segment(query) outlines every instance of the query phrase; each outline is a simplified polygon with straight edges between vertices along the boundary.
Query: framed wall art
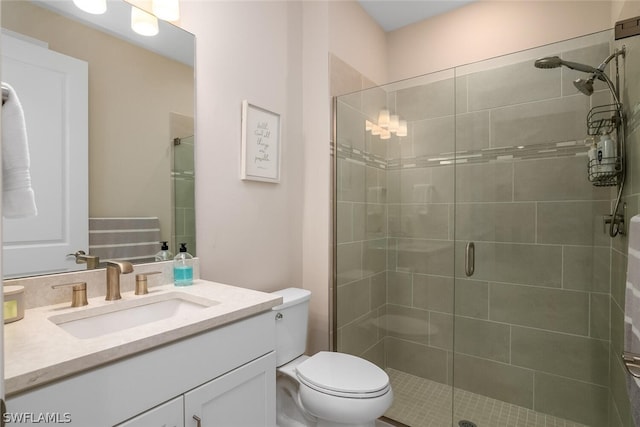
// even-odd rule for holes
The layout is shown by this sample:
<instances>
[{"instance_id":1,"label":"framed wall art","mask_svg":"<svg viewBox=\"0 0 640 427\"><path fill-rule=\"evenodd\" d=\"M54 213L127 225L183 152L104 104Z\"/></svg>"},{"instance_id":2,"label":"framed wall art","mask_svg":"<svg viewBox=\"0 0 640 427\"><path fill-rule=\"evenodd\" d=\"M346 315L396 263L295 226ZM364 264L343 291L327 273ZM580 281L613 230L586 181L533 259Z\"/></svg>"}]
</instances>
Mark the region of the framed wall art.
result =
<instances>
[{"instance_id":1,"label":"framed wall art","mask_svg":"<svg viewBox=\"0 0 640 427\"><path fill-rule=\"evenodd\" d=\"M245 99L242 104L242 135L241 168L241 179L276 183L280 183L280 115L252 104Z\"/></svg>"}]
</instances>

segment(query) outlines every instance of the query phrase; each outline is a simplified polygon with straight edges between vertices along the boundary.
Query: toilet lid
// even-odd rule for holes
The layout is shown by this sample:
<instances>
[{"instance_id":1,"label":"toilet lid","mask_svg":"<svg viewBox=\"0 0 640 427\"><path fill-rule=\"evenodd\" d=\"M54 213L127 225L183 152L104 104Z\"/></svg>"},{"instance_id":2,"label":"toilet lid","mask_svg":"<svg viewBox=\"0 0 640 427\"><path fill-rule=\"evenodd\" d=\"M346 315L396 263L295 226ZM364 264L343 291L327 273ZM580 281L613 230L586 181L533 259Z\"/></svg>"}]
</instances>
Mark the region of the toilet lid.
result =
<instances>
[{"instance_id":1,"label":"toilet lid","mask_svg":"<svg viewBox=\"0 0 640 427\"><path fill-rule=\"evenodd\" d=\"M343 396L358 397L377 397L387 392L389 387L389 379L387 374L377 366L372 363L361 358L346 354L333 352L319 352L296 367L297 375L300 381L315 389L326 393Z\"/></svg>"}]
</instances>

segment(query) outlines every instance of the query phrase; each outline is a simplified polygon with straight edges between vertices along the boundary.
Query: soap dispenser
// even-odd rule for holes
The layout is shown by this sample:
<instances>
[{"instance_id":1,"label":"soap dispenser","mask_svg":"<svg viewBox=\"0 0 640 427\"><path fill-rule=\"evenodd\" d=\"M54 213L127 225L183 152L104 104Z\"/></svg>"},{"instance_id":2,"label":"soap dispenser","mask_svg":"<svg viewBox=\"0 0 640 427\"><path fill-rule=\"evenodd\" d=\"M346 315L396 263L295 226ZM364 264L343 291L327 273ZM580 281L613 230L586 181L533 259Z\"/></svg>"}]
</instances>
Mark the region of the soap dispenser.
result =
<instances>
[{"instance_id":1,"label":"soap dispenser","mask_svg":"<svg viewBox=\"0 0 640 427\"><path fill-rule=\"evenodd\" d=\"M173 255L169 250L167 241L161 241L161 249L155 256L155 261L169 261L173 259Z\"/></svg>"},{"instance_id":2,"label":"soap dispenser","mask_svg":"<svg viewBox=\"0 0 640 427\"><path fill-rule=\"evenodd\" d=\"M187 252L186 243L180 243L179 253L175 256L173 269L174 273L174 282L175 286L190 286L193 282L193 257Z\"/></svg>"}]
</instances>

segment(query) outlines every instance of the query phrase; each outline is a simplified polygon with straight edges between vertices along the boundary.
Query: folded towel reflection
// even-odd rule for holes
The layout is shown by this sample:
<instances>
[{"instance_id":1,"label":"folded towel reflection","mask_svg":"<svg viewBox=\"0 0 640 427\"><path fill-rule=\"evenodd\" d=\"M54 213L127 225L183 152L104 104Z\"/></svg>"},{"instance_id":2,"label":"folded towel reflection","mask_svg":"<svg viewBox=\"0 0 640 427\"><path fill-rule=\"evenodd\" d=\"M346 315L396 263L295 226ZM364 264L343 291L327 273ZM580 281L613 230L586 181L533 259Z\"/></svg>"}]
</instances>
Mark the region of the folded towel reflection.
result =
<instances>
[{"instance_id":1,"label":"folded towel reflection","mask_svg":"<svg viewBox=\"0 0 640 427\"><path fill-rule=\"evenodd\" d=\"M1 87L7 91L7 97L2 106L2 166L3 188L2 209L4 218L22 218L36 216L37 212L34 193L31 184L30 161L26 126L23 109L15 90L9 85L3 82Z\"/></svg>"},{"instance_id":2,"label":"folded towel reflection","mask_svg":"<svg viewBox=\"0 0 640 427\"><path fill-rule=\"evenodd\" d=\"M624 328L625 338L624 347L625 353L636 354L640 354L640 215L635 215L631 220L629 235L628 262L625 301L625 323ZM631 411L634 418L635 424L640 426L640 378L628 374L627 379L628 393L631 404Z\"/></svg>"}]
</instances>

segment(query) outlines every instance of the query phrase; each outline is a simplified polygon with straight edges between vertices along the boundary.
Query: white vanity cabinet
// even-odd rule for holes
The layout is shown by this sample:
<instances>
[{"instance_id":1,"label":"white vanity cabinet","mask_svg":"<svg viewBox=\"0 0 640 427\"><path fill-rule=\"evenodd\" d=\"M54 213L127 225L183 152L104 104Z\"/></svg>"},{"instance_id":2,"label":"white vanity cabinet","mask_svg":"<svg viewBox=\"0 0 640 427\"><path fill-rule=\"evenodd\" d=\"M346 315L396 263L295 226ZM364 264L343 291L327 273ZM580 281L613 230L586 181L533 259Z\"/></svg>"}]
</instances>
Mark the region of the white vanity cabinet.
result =
<instances>
[{"instance_id":1,"label":"white vanity cabinet","mask_svg":"<svg viewBox=\"0 0 640 427\"><path fill-rule=\"evenodd\" d=\"M275 353L272 352L203 385L181 396L143 413L130 420L118 425L118 427L182 427L227 426L242 427L275 426L275 396L273 392L275 385Z\"/></svg>"},{"instance_id":2,"label":"white vanity cabinet","mask_svg":"<svg viewBox=\"0 0 640 427\"><path fill-rule=\"evenodd\" d=\"M60 423L51 422L46 425L69 425L83 427L111 426L121 424L128 427L140 426L149 427L198 426L193 414L202 420L201 427L211 426L214 419L217 425L248 426L275 426L275 322L273 314L269 311L151 349L40 387L7 398L7 409L10 414L60 414ZM20 425L41 425L41 423L14 423Z\"/></svg>"}]
</instances>

